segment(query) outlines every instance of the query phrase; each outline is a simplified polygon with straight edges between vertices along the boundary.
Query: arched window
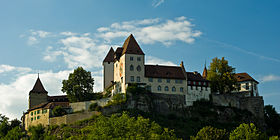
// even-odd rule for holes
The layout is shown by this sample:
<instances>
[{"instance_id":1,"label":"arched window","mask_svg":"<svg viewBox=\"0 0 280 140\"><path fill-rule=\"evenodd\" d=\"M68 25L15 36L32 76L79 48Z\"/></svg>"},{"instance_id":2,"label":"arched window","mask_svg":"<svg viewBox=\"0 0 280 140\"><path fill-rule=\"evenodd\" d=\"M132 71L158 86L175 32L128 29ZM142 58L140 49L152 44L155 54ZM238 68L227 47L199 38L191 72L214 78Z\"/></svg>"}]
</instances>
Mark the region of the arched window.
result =
<instances>
[{"instance_id":1,"label":"arched window","mask_svg":"<svg viewBox=\"0 0 280 140\"><path fill-rule=\"evenodd\" d=\"M130 65L130 70L133 71L134 69L133 65Z\"/></svg>"},{"instance_id":2,"label":"arched window","mask_svg":"<svg viewBox=\"0 0 280 140\"><path fill-rule=\"evenodd\" d=\"M180 87L180 92L183 92L183 87Z\"/></svg>"},{"instance_id":3,"label":"arched window","mask_svg":"<svg viewBox=\"0 0 280 140\"><path fill-rule=\"evenodd\" d=\"M176 89L173 85L172 90L173 93L174 91L175 93Z\"/></svg>"},{"instance_id":4,"label":"arched window","mask_svg":"<svg viewBox=\"0 0 280 140\"><path fill-rule=\"evenodd\" d=\"M138 70L140 73L141 69L141 68L138 64L137 68L137 72Z\"/></svg>"},{"instance_id":5,"label":"arched window","mask_svg":"<svg viewBox=\"0 0 280 140\"><path fill-rule=\"evenodd\" d=\"M168 86L165 86L165 91L169 91L169 90Z\"/></svg>"},{"instance_id":6,"label":"arched window","mask_svg":"<svg viewBox=\"0 0 280 140\"><path fill-rule=\"evenodd\" d=\"M158 86L158 91L161 91L161 86Z\"/></svg>"}]
</instances>

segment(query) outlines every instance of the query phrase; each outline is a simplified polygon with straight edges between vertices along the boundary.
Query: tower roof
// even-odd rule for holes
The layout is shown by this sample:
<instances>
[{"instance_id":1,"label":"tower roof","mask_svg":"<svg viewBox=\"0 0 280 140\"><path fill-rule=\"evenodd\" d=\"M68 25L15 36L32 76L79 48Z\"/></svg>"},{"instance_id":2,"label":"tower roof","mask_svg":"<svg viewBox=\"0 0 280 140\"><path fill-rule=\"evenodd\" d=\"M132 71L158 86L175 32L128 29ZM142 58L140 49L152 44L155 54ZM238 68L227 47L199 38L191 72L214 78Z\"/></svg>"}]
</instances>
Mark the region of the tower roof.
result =
<instances>
[{"instance_id":1,"label":"tower roof","mask_svg":"<svg viewBox=\"0 0 280 140\"><path fill-rule=\"evenodd\" d=\"M35 84L33 88L30 92L35 93L48 93L44 88L42 82L40 80L39 75L38 77Z\"/></svg>"},{"instance_id":2,"label":"tower roof","mask_svg":"<svg viewBox=\"0 0 280 140\"><path fill-rule=\"evenodd\" d=\"M132 34L125 40L125 41L123 45L123 48L122 55L125 54L133 54L144 55L144 54L140 47L135 39Z\"/></svg>"},{"instance_id":3,"label":"tower roof","mask_svg":"<svg viewBox=\"0 0 280 140\"><path fill-rule=\"evenodd\" d=\"M102 61L105 62L114 62L114 51L112 47L111 47L104 60Z\"/></svg>"},{"instance_id":4,"label":"tower roof","mask_svg":"<svg viewBox=\"0 0 280 140\"><path fill-rule=\"evenodd\" d=\"M205 79L207 78L207 70L206 65L204 68L202 77Z\"/></svg>"}]
</instances>

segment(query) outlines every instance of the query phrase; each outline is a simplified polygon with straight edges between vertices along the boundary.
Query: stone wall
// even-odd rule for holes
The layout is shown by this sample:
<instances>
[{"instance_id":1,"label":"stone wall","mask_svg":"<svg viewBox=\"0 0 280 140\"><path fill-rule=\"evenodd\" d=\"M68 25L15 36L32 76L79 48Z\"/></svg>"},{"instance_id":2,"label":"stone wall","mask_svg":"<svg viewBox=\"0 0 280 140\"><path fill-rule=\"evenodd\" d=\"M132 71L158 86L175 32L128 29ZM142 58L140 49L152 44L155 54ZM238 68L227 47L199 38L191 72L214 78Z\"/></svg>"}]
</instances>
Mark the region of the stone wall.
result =
<instances>
[{"instance_id":1,"label":"stone wall","mask_svg":"<svg viewBox=\"0 0 280 140\"><path fill-rule=\"evenodd\" d=\"M244 97L238 95L230 94L212 94L212 100L215 105L225 106L229 106L234 107L245 110L245 109L249 111L257 117L257 118L262 119L264 118L264 103L263 98L262 96Z\"/></svg>"},{"instance_id":2,"label":"stone wall","mask_svg":"<svg viewBox=\"0 0 280 140\"><path fill-rule=\"evenodd\" d=\"M60 117L54 117L50 118L49 123L50 125L54 125L69 124L74 123L74 122L90 118L93 115L99 115L100 113L96 111L91 111L93 112L85 112L72 114L68 114Z\"/></svg>"},{"instance_id":3,"label":"stone wall","mask_svg":"<svg viewBox=\"0 0 280 140\"><path fill-rule=\"evenodd\" d=\"M105 106L109 100L109 98L101 98L103 99L89 101L81 102L70 103L69 105L71 106L73 112L82 111L82 110L87 111L88 111L90 106L92 103L96 103L100 106Z\"/></svg>"}]
</instances>

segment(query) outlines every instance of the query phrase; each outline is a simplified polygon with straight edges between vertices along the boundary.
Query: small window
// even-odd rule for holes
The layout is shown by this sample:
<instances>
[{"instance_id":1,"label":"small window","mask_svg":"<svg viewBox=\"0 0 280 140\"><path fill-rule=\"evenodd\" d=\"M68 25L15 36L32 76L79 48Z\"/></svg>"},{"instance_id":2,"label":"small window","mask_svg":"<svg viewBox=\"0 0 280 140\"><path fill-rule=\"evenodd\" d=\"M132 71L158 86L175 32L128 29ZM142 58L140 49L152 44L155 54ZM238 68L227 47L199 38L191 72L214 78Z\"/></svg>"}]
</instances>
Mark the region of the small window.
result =
<instances>
[{"instance_id":1,"label":"small window","mask_svg":"<svg viewBox=\"0 0 280 140\"><path fill-rule=\"evenodd\" d=\"M151 86L147 86L147 90L150 91L151 91Z\"/></svg>"},{"instance_id":2,"label":"small window","mask_svg":"<svg viewBox=\"0 0 280 140\"><path fill-rule=\"evenodd\" d=\"M33 121L33 118L31 118L31 121Z\"/></svg>"},{"instance_id":3,"label":"small window","mask_svg":"<svg viewBox=\"0 0 280 140\"><path fill-rule=\"evenodd\" d=\"M183 92L183 87L180 87L180 92Z\"/></svg>"},{"instance_id":4,"label":"small window","mask_svg":"<svg viewBox=\"0 0 280 140\"><path fill-rule=\"evenodd\" d=\"M196 90L198 90L198 86L196 86Z\"/></svg>"},{"instance_id":5,"label":"small window","mask_svg":"<svg viewBox=\"0 0 280 140\"><path fill-rule=\"evenodd\" d=\"M31 116L33 116L33 112L31 112Z\"/></svg>"},{"instance_id":6,"label":"small window","mask_svg":"<svg viewBox=\"0 0 280 140\"><path fill-rule=\"evenodd\" d=\"M203 87L201 87L201 91L203 91Z\"/></svg>"},{"instance_id":7,"label":"small window","mask_svg":"<svg viewBox=\"0 0 280 140\"><path fill-rule=\"evenodd\" d=\"M172 90L172 92L176 92L176 89L173 85Z\"/></svg>"},{"instance_id":8,"label":"small window","mask_svg":"<svg viewBox=\"0 0 280 140\"><path fill-rule=\"evenodd\" d=\"M35 115L34 120L36 120L36 116Z\"/></svg>"},{"instance_id":9,"label":"small window","mask_svg":"<svg viewBox=\"0 0 280 140\"><path fill-rule=\"evenodd\" d=\"M192 84L191 83L191 81L188 81L188 85Z\"/></svg>"},{"instance_id":10,"label":"small window","mask_svg":"<svg viewBox=\"0 0 280 140\"><path fill-rule=\"evenodd\" d=\"M249 83L246 83L246 90L249 90Z\"/></svg>"},{"instance_id":11,"label":"small window","mask_svg":"<svg viewBox=\"0 0 280 140\"><path fill-rule=\"evenodd\" d=\"M131 82L134 82L134 76L131 76L130 79Z\"/></svg>"},{"instance_id":12,"label":"small window","mask_svg":"<svg viewBox=\"0 0 280 140\"><path fill-rule=\"evenodd\" d=\"M37 114L40 114L40 110L39 111L38 109Z\"/></svg>"},{"instance_id":13,"label":"small window","mask_svg":"<svg viewBox=\"0 0 280 140\"><path fill-rule=\"evenodd\" d=\"M130 65L130 71L133 71L134 69L133 65Z\"/></svg>"},{"instance_id":14,"label":"small window","mask_svg":"<svg viewBox=\"0 0 280 140\"><path fill-rule=\"evenodd\" d=\"M169 91L169 90L168 86L165 86L165 91Z\"/></svg>"},{"instance_id":15,"label":"small window","mask_svg":"<svg viewBox=\"0 0 280 140\"><path fill-rule=\"evenodd\" d=\"M191 86L191 90L193 90L193 86Z\"/></svg>"},{"instance_id":16,"label":"small window","mask_svg":"<svg viewBox=\"0 0 280 140\"><path fill-rule=\"evenodd\" d=\"M257 84L254 84L254 90L258 89L257 88Z\"/></svg>"},{"instance_id":17,"label":"small window","mask_svg":"<svg viewBox=\"0 0 280 140\"><path fill-rule=\"evenodd\" d=\"M153 78L148 78L149 83L150 82L153 82Z\"/></svg>"},{"instance_id":18,"label":"small window","mask_svg":"<svg viewBox=\"0 0 280 140\"><path fill-rule=\"evenodd\" d=\"M141 57L137 57L137 61L141 61Z\"/></svg>"},{"instance_id":19,"label":"small window","mask_svg":"<svg viewBox=\"0 0 280 140\"><path fill-rule=\"evenodd\" d=\"M166 82L169 83L170 83L170 79L166 79Z\"/></svg>"},{"instance_id":20,"label":"small window","mask_svg":"<svg viewBox=\"0 0 280 140\"><path fill-rule=\"evenodd\" d=\"M205 85L203 86L206 86L206 82L202 83Z\"/></svg>"},{"instance_id":21,"label":"small window","mask_svg":"<svg viewBox=\"0 0 280 140\"><path fill-rule=\"evenodd\" d=\"M160 78L158 78L158 82L161 83L162 81L162 79Z\"/></svg>"},{"instance_id":22,"label":"small window","mask_svg":"<svg viewBox=\"0 0 280 140\"><path fill-rule=\"evenodd\" d=\"M40 119L40 116L37 116L37 120Z\"/></svg>"},{"instance_id":23,"label":"small window","mask_svg":"<svg viewBox=\"0 0 280 140\"><path fill-rule=\"evenodd\" d=\"M140 82L140 76L137 76L137 82Z\"/></svg>"},{"instance_id":24,"label":"small window","mask_svg":"<svg viewBox=\"0 0 280 140\"><path fill-rule=\"evenodd\" d=\"M131 55L130 60L131 61L133 61L133 57Z\"/></svg>"},{"instance_id":25,"label":"small window","mask_svg":"<svg viewBox=\"0 0 280 140\"><path fill-rule=\"evenodd\" d=\"M137 71L140 72L141 70L141 68L138 64L137 69Z\"/></svg>"},{"instance_id":26,"label":"small window","mask_svg":"<svg viewBox=\"0 0 280 140\"><path fill-rule=\"evenodd\" d=\"M208 89L209 88L205 87L205 91L208 91Z\"/></svg>"},{"instance_id":27,"label":"small window","mask_svg":"<svg viewBox=\"0 0 280 140\"><path fill-rule=\"evenodd\" d=\"M158 91L161 91L161 86L158 86Z\"/></svg>"},{"instance_id":28,"label":"small window","mask_svg":"<svg viewBox=\"0 0 280 140\"><path fill-rule=\"evenodd\" d=\"M34 115L36 115L36 111L34 111Z\"/></svg>"},{"instance_id":29,"label":"small window","mask_svg":"<svg viewBox=\"0 0 280 140\"><path fill-rule=\"evenodd\" d=\"M201 85L201 82L198 82L198 85Z\"/></svg>"}]
</instances>

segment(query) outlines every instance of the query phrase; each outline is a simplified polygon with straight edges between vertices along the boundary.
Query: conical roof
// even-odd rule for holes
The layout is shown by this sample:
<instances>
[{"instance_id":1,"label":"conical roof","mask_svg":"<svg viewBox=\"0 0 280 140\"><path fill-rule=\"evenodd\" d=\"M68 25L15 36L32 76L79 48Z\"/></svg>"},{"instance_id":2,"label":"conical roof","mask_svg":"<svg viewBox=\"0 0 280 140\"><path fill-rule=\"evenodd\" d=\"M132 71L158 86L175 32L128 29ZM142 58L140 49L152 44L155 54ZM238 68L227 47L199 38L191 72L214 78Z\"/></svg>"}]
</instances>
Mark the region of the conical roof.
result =
<instances>
[{"instance_id":1,"label":"conical roof","mask_svg":"<svg viewBox=\"0 0 280 140\"><path fill-rule=\"evenodd\" d=\"M203 73L203 78L206 79L207 77L207 69L205 65Z\"/></svg>"},{"instance_id":2,"label":"conical roof","mask_svg":"<svg viewBox=\"0 0 280 140\"><path fill-rule=\"evenodd\" d=\"M132 34L125 40L125 41L123 45L123 48L122 55L125 54L133 54L144 55L144 54L140 47L135 39Z\"/></svg>"},{"instance_id":3,"label":"conical roof","mask_svg":"<svg viewBox=\"0 0 280 140\"><path fill-rule=\"evenodd\" d=\"M41 82L39 77L38 77L35 84L33 88L30 92L35 93L48 93L44 88L42 82Z\"/></svg>"},{"instance_id":4,"label":"conical roof","mask_svg":"<svg viewBox=\"0 0 280 140\"><path fill-rule=\"evenodd\" d=\"M103 61L104 62L114 62L114 51L112 47L111 48Z\"/></svg>"}]
</instances>

